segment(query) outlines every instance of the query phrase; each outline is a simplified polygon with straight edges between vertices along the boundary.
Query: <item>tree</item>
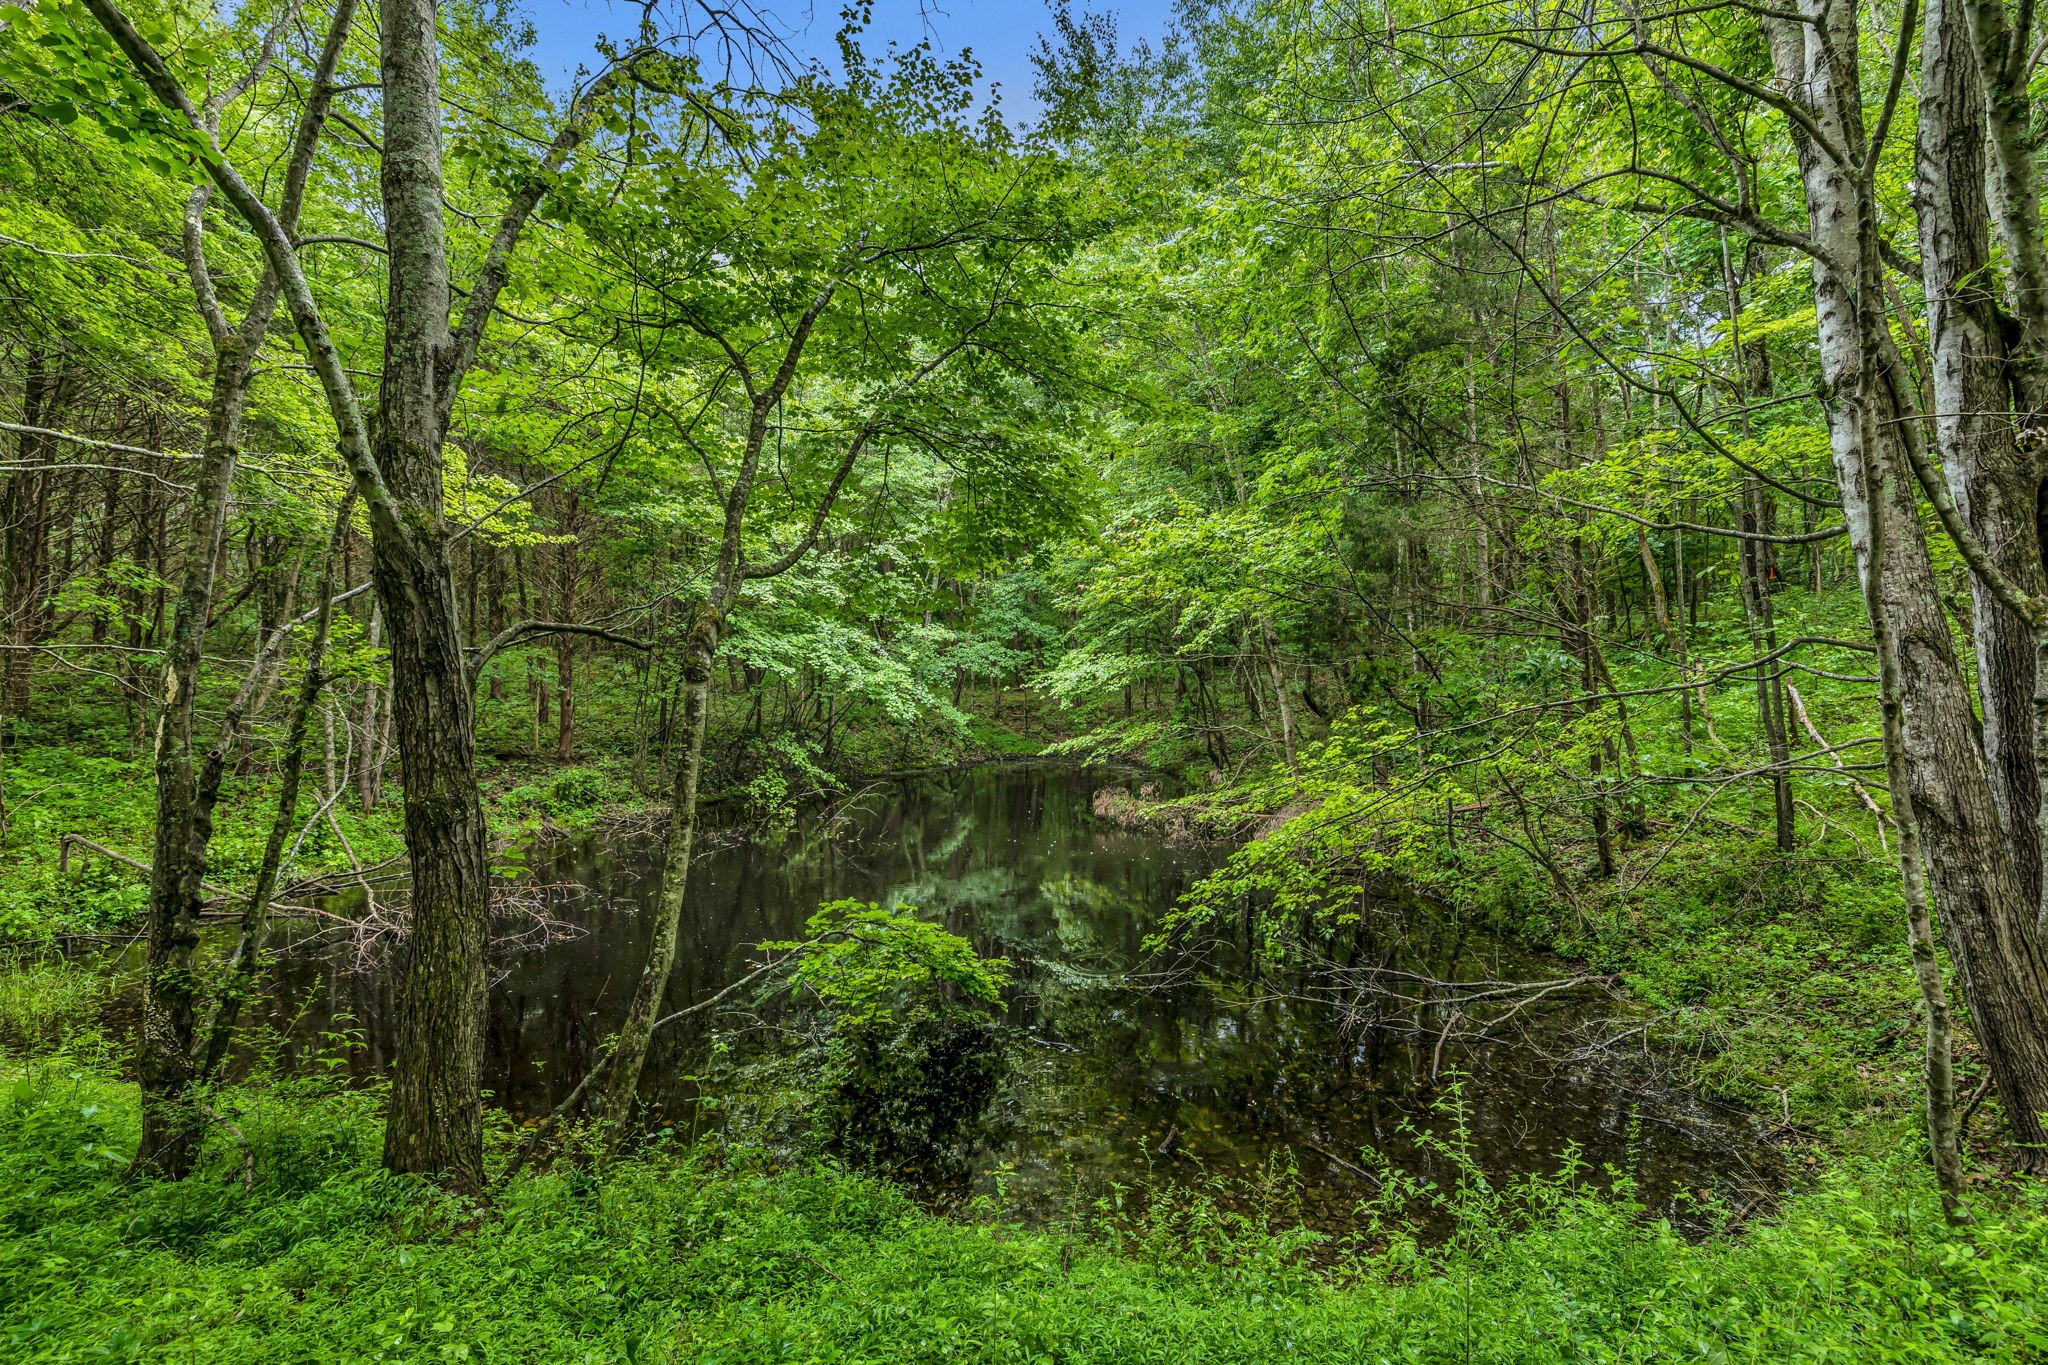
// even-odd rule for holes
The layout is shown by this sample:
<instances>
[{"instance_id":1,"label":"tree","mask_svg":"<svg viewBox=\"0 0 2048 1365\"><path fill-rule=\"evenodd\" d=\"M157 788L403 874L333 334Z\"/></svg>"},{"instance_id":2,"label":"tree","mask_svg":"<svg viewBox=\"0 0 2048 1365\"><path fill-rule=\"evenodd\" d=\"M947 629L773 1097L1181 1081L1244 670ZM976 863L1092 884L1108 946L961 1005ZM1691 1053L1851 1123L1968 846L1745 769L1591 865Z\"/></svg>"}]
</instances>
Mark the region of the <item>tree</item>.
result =
<instances>
[{"instance_id":1,"label":"tree","mask_svg":"<svg viewBox=\"0 0 2048 1365\"><path fill-rule=\"evenodd\" d=\"M432 0L404 0L381 11L379 66L382 112L380 195L387 272L382 365L374 424L337 347L291 234L220 148L204 112L153 45L111 0L87 0L87 10L126 60L122 71L88 51L80 72L132 87L138 79L169 116L142 120L193 158L260 242L336 424L341 452L370 521L375 581L392 660L392 708L405 783L406 840L413 866L412 921L407 943L386 1161L394 1170L438 1173L458 1189L482 1189L480 1077L490 887L485 828L476 788L472 681L463 652L444 513L444 442L461 384L474 363L512 258L535 207L555 181L639 52L609 66L579 94L538 163L525 168L509 192L459 318L454 317L444 198L440 44Z\"/></svg>"}]
</instances>

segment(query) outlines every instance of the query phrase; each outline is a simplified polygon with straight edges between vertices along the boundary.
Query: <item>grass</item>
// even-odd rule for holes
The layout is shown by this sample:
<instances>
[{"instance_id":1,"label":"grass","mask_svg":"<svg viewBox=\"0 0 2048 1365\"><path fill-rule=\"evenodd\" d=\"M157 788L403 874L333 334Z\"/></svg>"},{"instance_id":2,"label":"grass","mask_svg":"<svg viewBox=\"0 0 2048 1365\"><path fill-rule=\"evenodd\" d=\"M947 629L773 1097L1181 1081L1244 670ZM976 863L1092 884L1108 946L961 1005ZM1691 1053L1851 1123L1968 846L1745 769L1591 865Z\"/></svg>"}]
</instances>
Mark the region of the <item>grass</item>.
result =
<instances>
[{"instance_id":1,"label":"grass","mask_svg":"<svg viewBox=\"0 0 2048 1365\"><path fill-rule=\"evenodd\" d=\"M36 1055L61 1047L75 1055L101 1055L113 1046L96 1017L114 988L114 978L96 965L28 948L0 956L0 1054Z\"/></svg>"},{"instance_id":2,"label":"grass","mask_svg":"<svg viewBox=\"0 0 2048 1365\"><path fill-rule=\"evenodd\" d=\"M963 1221L923 1214L891 1185L821 1165L781 1170L733 1154L657 1153L597 1176L573 1169L522 1182L485 1212L377 1168L376 1095L284 1083L225 1096L255 1173L245 1191L243 1149L223 1138L194 1179L172 1186L123 1179L136 1125L132 1090L79 1064L50 1059L0 1076L0 1350L17 1362L87 1361L876 1362L1126 1362L2017 1361L2048 1359L2048 1213L2038 1186L2019 1186L1991 1207L1969 1241L1949 1233L1914 1162L1836 1166L1766 1223L1696 1242L1567 1181L1444 1191L1462 1219L1451 1245L1432 1252L1399 1237L1307 1258L1308 1234L1222 1215L1196 1197L1166 1201L1138 1227L1030 1230L1003 1223L995 1208Z\"/></svg>"}]
</instances>

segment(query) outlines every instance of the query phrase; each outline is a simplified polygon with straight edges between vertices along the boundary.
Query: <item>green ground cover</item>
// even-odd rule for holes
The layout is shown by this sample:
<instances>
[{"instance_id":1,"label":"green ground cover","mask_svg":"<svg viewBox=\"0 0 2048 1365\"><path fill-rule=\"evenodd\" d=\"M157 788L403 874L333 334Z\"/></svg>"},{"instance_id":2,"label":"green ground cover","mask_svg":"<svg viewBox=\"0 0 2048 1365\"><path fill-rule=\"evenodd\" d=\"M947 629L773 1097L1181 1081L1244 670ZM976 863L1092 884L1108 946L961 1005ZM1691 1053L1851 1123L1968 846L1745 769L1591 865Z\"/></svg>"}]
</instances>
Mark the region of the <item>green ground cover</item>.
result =
<instances>
[{"instance_id":1,"label":"green ground cover","mask_svg":"<svg viewBox=\"0 0 2048 1365\"><path fill-rule=\"evenodd\" d=\"M1771 1218L1693 1240L1620 1201L1552 1181L1496 1191L1474 1183L1439 1193L1461 1212L1460 1233L1433 1251L1398 1237L1320 1249L1287 1227L1283 1197L1269 1222L1228 1218L1191 1195L1118 1226L1023 1230L989 1209L957 1220L928 1215L888 1184L821 1165L779 1170L735 1152L654 1152L597 1176L574 1168L519 1182L484 1210L379 1171L375 1094L332 1092L305 1080L236 1092L230 1112L240 1138L217 1141L202 1172L177 1186L124 1179L135 1123L133 1090L72 1059L10 1065L0 1098L0 1333L9 1360L320 1361L1058 1362L2012 1361L2048 1358L2048 1210L2035 1187L2002 1193L1967 1239L1945 1230L1930 1184L1914 1162L1832 1164Z\"/></svg>"}]
</instances>

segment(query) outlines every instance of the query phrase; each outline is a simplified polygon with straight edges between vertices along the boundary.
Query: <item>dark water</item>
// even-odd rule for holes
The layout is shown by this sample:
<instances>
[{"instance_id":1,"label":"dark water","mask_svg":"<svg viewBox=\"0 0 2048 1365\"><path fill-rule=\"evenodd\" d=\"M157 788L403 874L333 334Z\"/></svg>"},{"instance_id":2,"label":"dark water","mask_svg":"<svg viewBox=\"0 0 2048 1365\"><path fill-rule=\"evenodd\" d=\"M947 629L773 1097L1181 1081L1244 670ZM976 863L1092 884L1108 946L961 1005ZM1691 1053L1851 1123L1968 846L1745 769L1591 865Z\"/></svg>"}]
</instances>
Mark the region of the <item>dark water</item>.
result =
<instances>
[{"instance_id":1,"label":"dark water","mask_svg":"<svg viewBox=\"0 0 2048 1365\"><path fill-rule=\"evenodd\" d=\"M1439 1017L1398 1012L1378 1024L1345 1023L1328 1003L1202 976L1146 953L1142 942L1184 890L1224 853L1116 827L1092 813L1091 793L1129 778L1053 767L987 767L879 790L824 827L814 820L777 845L734 844L699 859L668 1009L696 1002L748 970L761 940L795 938L819 902L842 897L910 905L1017 965L1015 1077L999 1102L993 1140L976 1153L969 1190L999 1195L1024 1216L1056 1216L1123 1187L1138 1200L1162 1181L1189 1186L1220 1178L1246 1203L1246 1188L1289 1165L1298 1170L1298 1212L1312 1227L1341 1232L1374 1188L1361 1169L1383 1162L1443 1184L1456 1167L1419 1132L1457 1133L1444 1105L1456 1085L1471 1158L1491 1176L1554 1172L1570 1148L1597 1172L1610 1166L1634 1178L1647 1205L1682 1215L1687 1194L1708 1190L1737 1205L1769 1185L1769 1160L1747 1119L1650 1082L1650 1069L1603 1054L1574 1058L1569 1032L1595 1004L1566 995L1527 1012L1493 1042L1443 1042ZM584 840L534 860L534 880L588 888L555 910L581 934L499 959L490 1004L486 1085L518 1116L546 1113L569 1091L622 1014L644 957L654 865L649 842ZM361 1031L347 1064L366 1076L386 1063L392 1010L389 973L351 969L346 953L310 944L286 956L275 975L272 1015L287 1064L304 1063L335 1030ZM1397 939L1363 948L1445 979L1554 978L1562 971L1416 914L1397 918ZM647 1092L679 1128L689 1124L711 1018L702 1014L658 1034ZM1141 991L1117 980L1126 969L1169 973L1179 984Z\"/></svg>"}]
</instances>

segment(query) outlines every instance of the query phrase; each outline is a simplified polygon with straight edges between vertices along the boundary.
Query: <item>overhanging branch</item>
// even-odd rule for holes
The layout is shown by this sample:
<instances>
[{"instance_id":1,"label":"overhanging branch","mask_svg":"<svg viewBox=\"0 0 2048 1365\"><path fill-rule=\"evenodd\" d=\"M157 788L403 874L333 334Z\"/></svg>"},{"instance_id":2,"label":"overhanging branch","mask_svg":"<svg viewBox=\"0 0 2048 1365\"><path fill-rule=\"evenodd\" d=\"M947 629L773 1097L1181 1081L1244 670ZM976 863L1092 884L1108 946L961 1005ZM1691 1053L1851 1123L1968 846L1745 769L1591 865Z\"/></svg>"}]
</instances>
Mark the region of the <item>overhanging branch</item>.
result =
<instances>
[{"instance_id":1,"label":"overhanging branch","mask_svg":"<svg viewBox=\"0 0 2048 1365\"><path fill-rule=\"evenodd\" d=\"M504 629L478 650L470 666L472 684L480 676L485 666L501 651L551 635L566 634L584 635L644 651L652 649L653 643L593 624L530 620L517 623Z\"/></svg>"}]
</instances>

